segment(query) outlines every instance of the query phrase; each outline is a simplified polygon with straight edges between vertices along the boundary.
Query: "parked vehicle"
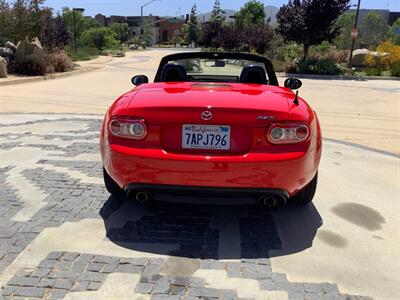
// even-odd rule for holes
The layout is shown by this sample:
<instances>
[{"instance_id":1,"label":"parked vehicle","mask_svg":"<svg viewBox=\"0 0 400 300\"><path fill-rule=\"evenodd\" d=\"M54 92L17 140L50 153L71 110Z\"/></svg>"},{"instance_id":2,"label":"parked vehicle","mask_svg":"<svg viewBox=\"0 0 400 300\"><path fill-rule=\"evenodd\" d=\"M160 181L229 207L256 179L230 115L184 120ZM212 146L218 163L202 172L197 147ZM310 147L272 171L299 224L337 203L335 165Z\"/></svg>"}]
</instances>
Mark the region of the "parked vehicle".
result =
<instances>
[{"instance_id":1,"label":"parked vehicle","mask_svg":"<svg viewBox=\"0 0 400 300\"><path fill-rule=\"evenodd\" d=\"M107 111L102 128L100 145L104 169L105 186L111 194L117 196L132 195L139 201L144 202L152 199L174 201L186 201L197 200L216 203L223 199L233 203L249 200L273 207L289 201L302 204L312 201L317 185L317 177L322 147L321 131L317 115L304 100L292 91L301 87L301 81L294 78L287 78L284 87L280 87L270 60L258 55L214 52L189 52L169 55L162 59L153 84L143 75L133 76L132 81L136 87L118 98ZM184 68L194 62L200 66L195 71Z\"/></svg>"}]
</instances>

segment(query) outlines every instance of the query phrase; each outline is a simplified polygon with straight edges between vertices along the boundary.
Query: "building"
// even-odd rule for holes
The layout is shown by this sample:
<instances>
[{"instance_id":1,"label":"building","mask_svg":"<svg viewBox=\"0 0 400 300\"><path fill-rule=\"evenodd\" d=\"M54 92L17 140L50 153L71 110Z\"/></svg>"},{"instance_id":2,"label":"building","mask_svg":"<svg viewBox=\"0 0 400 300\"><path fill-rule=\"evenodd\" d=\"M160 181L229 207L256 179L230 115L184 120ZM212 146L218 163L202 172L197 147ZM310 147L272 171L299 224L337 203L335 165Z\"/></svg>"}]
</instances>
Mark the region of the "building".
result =
<instances>
[{"instance_id":1,"label":"building","mask_svg":"<svg viewBox=\"0 0 400 300\"><path fill-rule=\"evenodd\" d=\"M360 9L359 12L359 21L358 19L359 24L361 24L365 18L367 14L371 12L375 12L381 15L385 21L391 27L396 20L396 19L400 17L400 12L392 12L388 10L370 9ZM356 13L356 11L355 9L351 9L347 12L352 13Z\"/></svg>"},{"instance_id":2,"label":"building","mask_svg":"<svg viewBox=\"0 0 400 300\"><path fill-rule=\"evenodd\" d=\"M96 20L100 25L108 27L115 23L128 23L128 40L129 40L136 36L140 36L141 25L140 24L141 20L141 16L122 16L112 15L108 17L98 13L95 17ZM150 46L152 46L159 43L159 25L158 23L159 17L149 15L151 16L145 16L142 18L143 24L143 34L148 41Z\"/></svg>"},{"instance_id":3,"label":"building","mask_svg":"<svg viewBox=\"0 0 400 300\"><path fill-rule=\"evenodd\" d=\"M165 18L160 20L159 25L159 42L161 43L165 43L170 42L175 33L180 31L185 23L185 20L180 18Z\"/></svg>"},{"instance_id":4,"label":"building","mask_svg":"<svg viewBox=\"0 0 400 300\"><path fill-rule=\"evenodd\" d=\"M95 20L102 26L106 26L107 24L107 20L106 16L105 16L101 14L97 14L95 17Z\"/></svg>"}]
</instances>

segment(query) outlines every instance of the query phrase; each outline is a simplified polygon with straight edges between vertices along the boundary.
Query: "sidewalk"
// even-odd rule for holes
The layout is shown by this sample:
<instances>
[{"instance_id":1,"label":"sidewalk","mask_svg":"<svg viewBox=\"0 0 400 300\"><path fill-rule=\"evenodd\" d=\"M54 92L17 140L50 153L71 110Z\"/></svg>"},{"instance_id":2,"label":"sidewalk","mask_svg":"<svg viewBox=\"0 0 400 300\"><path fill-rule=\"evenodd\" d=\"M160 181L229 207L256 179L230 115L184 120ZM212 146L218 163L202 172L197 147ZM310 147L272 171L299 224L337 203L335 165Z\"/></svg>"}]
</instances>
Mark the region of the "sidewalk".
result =
<instances>
[{"instance_id":1,"label":"sidewalk","mask_svg":"<svg viewBox=\"0 0 400 300\"><path fill-rule=\"evenodd\" d=\"M71 71L66 72L58 73L47 74L43 76L37 76L19 75L11 74L6 78L0 78L0 86L7 85L12 85L16 84L33 82L37 81L53 79L61 78L75 75L94 70L100 69L104 67L106 63L110 62L113 58L110 56L99 56L98 58L86 61L78 61L74 62L75 68Z\"/></svg>"}]
</instances>

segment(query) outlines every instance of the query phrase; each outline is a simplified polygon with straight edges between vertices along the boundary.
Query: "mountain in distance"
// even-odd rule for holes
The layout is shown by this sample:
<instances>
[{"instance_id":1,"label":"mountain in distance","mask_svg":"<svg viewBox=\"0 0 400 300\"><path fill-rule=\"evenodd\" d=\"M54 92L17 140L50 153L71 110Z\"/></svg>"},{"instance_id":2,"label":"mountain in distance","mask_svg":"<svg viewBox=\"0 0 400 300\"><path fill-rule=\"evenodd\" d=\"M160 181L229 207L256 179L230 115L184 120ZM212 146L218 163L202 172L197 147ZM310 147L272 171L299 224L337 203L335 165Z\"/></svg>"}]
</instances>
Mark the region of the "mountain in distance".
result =
<instances>
[{"instance_id":1,"label":"mountain in distance","mask_svg":"<svg viewBox=\"0 0 400 300\"><path fill-rule=\"evenodd\" d=\"M268 5L267 7L266 5L264 10L266 15L266 20L271 19L271 24L275 24L276 22L276 15L279 10L279 8L274 6ZM234 20L229 16L234 16L237 12L237 11L229 9L222 9L223 13L223 17L224 16L226 21L230 21ZM208 13L199 14L198 18L199 18L201 22L209 22L211 17L212 12L206 12Z\"/></svg>"}]
</instances>

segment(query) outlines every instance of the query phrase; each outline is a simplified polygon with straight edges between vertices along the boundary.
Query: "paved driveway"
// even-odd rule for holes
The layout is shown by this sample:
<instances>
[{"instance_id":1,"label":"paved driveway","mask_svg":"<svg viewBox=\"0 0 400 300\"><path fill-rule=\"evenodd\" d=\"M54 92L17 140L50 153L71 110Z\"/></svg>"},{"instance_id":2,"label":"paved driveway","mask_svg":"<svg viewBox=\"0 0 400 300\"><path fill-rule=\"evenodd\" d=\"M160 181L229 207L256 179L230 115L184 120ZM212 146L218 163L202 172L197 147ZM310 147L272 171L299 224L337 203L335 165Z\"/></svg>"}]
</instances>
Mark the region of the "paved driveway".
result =
<instances>
[{"instance_id":1,"label":"paved driveway","mask_svg":"<svg viewBox=\"0 0 400 300\"><path fill-rule=\"evenodd\" d=\"M2 111L9 113L0 115L0 275L1 295L7 299L187 299L362 299L370 297L377 299L400 299L399 221L400 167L398 138L399 110L398 87L388 81L361 82L305 80L301 91L319 112L325 136L324 149L319 176L319 184L314 203L304 207L289 207L280 211L265 211L249 206L232 207L156 204L141 206L132 201L110 197L103 186L98 145L99 128L104 110L120 92L131 88L129 76L136 73L153 74L155 64L168 50L130 54L126 59L116 59L101 70L73 77L51 81L0 87Z\"/></svg>"},{"instance_id":2,"label":"paved driveway","mask_svg":"<svg viewBox=\"0 0 400 300\"><path fill-rule=\"evenodd\" d=\"M394 299L399 297L399 236L398 202L395 196L399 194L399 159L393 156L333 142L326 141L320 172L320 182L314 203L305 207L288 207L282 211L268 212L250 206L230 207L159 204L141 206L132 201L110 197L103 187L98 143L98 134L101 121L98 116L53 114L17 115L3 115L0 130L0 195L1 199L0 262L2 293L6 298L33 297L52 299L294 299L360 299L365 296L381 299ZM348 297L359 294L360 298Z\"/></svg>"}]
</instances>

